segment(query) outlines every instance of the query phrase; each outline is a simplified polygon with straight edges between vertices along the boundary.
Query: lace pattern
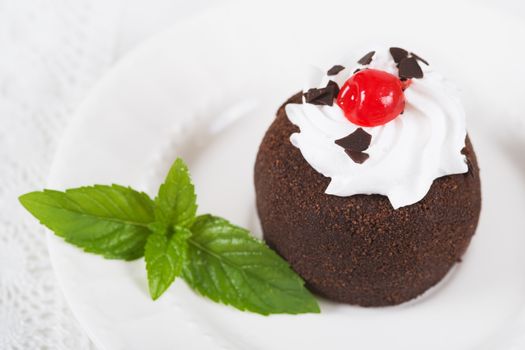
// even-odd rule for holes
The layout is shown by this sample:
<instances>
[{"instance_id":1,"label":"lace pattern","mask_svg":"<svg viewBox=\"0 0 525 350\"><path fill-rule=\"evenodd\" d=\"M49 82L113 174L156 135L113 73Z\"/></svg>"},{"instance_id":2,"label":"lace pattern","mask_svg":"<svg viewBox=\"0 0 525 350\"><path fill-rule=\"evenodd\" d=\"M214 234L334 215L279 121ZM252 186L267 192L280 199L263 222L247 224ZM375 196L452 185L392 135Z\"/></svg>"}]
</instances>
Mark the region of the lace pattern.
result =
<instances>
[{"instance_id":1,"label":"lace pattern","mask_svg":"<svg viewBox=\"0 0 525 350\"><path fill-rule=\"evenodd\" d=\"M8 0L0 2L0 101L0 350L52 349L95 349L73 318L58 287L48 256L44 229L29 216L18 203L17 198L20 194L43 187L53 158L57 142L80 99L110 64L114 55L117 2L81 0L70 1L64 0L32 1Z\"/></svg>"}]
</instances>

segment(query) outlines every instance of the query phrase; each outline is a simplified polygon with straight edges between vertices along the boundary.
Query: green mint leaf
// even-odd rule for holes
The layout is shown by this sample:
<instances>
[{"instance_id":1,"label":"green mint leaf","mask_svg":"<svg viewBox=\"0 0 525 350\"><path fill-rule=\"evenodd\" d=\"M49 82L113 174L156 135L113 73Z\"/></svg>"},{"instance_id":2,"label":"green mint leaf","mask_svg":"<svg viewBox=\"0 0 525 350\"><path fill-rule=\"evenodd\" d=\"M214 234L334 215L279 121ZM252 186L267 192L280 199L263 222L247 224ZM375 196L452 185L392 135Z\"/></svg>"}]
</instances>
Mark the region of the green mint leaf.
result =
<instances>
[{"instance_id":1,"label":"green mint leaf","mask_svg":"<svg viewBox=\"0 0 525 350\"><path fill-rule=\"evenodd\" d=\"M149 237L145 249L145 257L150 295L154 301L161 296L181 273L183 265L186 261L187 247L187 240L192 234L187 228L175 227L173 233L170 238L163 232L156 232Z\"/></svg>"},{"instance_id":2,"label":"green mint leaf","mask_svg":"<svg viewBox=\"0 0 525 350\"><path fill-rule=\"evenodd\" d=\"M156 204L155 213L156 221L167 227L179 226L180 227L189 227L195 218L197 208L196 201L196 196L194 186L191 181L187 166L182 159L178 158L173 164L164 182L160 187L155 203Z\"/></svg>"},{"instance_id":3,"label":"green mint leaf","mask_svg":"<svg viewBox=\"0 0 525 350\"><path fill-rule=\"evenodd\" d=\"M133 260L143 256L145 243L150 233L148 226L154 219L154 203L146 194L124 187L116 185L109 186L95 185L95 186L70 189L63 192L51 190L27 193L19 198L22 205L43 224L70 243L82 248L88 252L99 254L111 259Z\"/></svg>"},{"instance_id":4,"label":"green mint leaf","mask_svg":"<svg viewBox=\"0 0 525 350\"><path fill-rule=\"evenodd\" d=\"M204 215L196 218L191 228L192 235L188 240L188 263L184 265L183 277L190 286L201 294L215 301L231 305L241 310L246 310L265 315L273 313L287 313L291 314L306 313L318 313L320 310L316 300L304 286L302 279L292 271L288 264L279 256L262 242L251 236L247 230L233 225L221 218L208 215Z\"/></svg>"}]
</instances>

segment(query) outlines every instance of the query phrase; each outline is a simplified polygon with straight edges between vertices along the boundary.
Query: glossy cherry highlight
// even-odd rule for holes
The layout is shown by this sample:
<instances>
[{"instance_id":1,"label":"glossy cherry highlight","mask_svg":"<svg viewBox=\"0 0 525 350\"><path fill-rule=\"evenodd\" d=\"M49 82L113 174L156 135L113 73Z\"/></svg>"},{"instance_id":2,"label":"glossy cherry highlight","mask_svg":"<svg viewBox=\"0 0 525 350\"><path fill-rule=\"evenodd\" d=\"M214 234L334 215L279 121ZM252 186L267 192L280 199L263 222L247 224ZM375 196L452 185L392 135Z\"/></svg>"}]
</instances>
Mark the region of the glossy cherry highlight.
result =
<instances>
[{"instance_id":1,"label":"glossy cherry highlight","mask_svg":"<svg viewBox=\"0 0 525 350\"><path fill-rule=\"evenodd\" d=\"M403 112L405 105L405 99L403 91L404 86L398 77L384 71L373 69L367 69L358 72L348 79L341 88L337 98L337 103L342 109L346 118L355 124L366 127L383 125L394 119Z\"/></svg>"}]
</instances>

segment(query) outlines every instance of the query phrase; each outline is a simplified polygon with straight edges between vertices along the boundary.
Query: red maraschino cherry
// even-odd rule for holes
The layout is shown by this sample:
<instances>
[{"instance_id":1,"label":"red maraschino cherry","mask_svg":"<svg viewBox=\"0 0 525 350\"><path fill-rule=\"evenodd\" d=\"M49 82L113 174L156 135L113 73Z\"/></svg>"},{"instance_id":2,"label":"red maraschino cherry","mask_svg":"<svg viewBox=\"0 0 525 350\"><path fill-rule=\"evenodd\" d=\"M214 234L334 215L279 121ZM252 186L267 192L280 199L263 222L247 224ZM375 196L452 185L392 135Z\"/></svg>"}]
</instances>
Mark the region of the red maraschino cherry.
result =
<instances>
[{"instance_id":1,"label":"red maraschino cherry","mask_svg":"<svg viewBox=\"0 0 525 350\"><path fill-rule=\"evenodd\" d=\"M355 124L367 127L382 125L394 119L403 112L405 104L405 99L403 91L404 87L403 82L397 77L384 71L373 69L366 69L356 73L345 82L341 88L337 98L337 103L342 109L346 118Z\"/></svg>"}]
</instances>

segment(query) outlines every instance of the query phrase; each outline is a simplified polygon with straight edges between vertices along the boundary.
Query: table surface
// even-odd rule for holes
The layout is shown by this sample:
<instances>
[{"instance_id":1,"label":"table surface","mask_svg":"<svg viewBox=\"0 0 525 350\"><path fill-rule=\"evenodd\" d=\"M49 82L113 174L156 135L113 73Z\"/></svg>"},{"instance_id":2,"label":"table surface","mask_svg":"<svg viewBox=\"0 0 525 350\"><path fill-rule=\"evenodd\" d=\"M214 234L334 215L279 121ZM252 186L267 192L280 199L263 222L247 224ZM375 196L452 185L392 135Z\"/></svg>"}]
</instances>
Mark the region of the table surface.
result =
<instances>
[{"instance_id":1,"label":"table surface","mask_svg":"<svg viewBox=\"0 0 525 350\"><path fill-rule=\"evenodd\" d=\"M45 187L47 177L57 146L66 127L76 108L99 78L118 60L142 41L209 6L220 6L222 2L213 2L209 0L78 0L74 1L60 0L39 1L25 0L0 0L0 317L0 349L95 349L69 311L52 271L45 243L44 230L16 202L20 194ZM480 0L498 11L502 11L525 20L525 2L518 0Z\"/></svg>"}]
</instances>

